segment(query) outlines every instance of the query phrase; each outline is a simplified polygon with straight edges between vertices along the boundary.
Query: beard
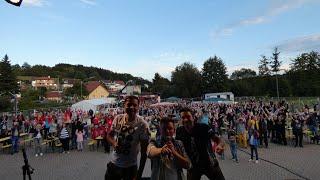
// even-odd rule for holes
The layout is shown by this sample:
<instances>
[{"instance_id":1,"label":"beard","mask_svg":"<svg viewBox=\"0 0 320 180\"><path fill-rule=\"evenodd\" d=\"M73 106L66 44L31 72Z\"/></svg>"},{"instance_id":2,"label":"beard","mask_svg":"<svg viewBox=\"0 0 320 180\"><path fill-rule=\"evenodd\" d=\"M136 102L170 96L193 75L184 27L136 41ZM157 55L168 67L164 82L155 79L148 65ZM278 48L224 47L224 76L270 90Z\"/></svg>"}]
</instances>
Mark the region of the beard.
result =
<instances>
[{"instance_id":1,"label":"beard","mask_svg":"<svg viewBox=\"0 0 320 180\"><path fill-rule=\"evenodd\" d=\"M137 112L136 109L132 108L126 108L125 111L129 116L133 116L136 115Z\"/></svg>"}]
</instances>

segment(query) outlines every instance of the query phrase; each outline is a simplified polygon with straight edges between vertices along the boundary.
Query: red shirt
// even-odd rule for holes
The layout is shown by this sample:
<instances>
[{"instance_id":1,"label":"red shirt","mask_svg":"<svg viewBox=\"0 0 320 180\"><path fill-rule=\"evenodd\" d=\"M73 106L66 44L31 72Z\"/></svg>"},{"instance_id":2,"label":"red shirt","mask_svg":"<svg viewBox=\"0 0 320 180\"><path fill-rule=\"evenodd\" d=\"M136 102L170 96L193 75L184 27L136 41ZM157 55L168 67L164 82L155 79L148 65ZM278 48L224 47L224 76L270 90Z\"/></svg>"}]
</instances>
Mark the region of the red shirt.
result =
<instances>
[{"instance_id":1,"label":"red shirt","mask_svg":"<svg viewBox=\"0 0 320 180\"><path fill-rule=\"evenodd\" d=\"M105 136L106 129L104 125L102 126L100 126L99 129L99 135L103 137Z\"/></svg>"},{"instance_id":2,"label":"red shirt","mask_svg":"<svg viewBox=\"0 0 320 180\"><path fill-rule=\"evenodd\" d=\"M99 129L94 127L91 129L91 135L92 133L91 137L92 135L92 139L94 139L99 136Z\"/></svg>"},{"instance_id":3,"label":"red shirt","mask_svg":"<svg viewBox=\"0 0 320 180\"><path fill-rule=\"evenodd\" d=\"M110 132L112 125L113 119L110 118L106 118L106 123L105 121L106 125L106 132Z\"/></svg>"},{"instance_id":4,"label":"red shirt","mask_svg":"<svg viewBox=\"0 0 320 180\"><path fill-rule=\"evenodd\" d=\"M96 116L93 120L93 124L95 125L99 124L99 120Z\"/></svg>"}]
</instances>

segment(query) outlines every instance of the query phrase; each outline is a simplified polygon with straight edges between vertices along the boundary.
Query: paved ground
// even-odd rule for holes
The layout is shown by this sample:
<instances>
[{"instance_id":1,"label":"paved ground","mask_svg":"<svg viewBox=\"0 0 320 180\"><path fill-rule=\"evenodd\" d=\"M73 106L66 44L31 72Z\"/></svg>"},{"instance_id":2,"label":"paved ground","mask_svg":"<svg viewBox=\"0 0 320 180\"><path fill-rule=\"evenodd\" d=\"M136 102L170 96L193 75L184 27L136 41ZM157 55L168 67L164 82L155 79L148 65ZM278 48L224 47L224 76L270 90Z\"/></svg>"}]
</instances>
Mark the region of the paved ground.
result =
<instances>
[{"instance_id":1,"label":"paved ground","mask_svg":"<svg viewBox=\"0 0 320 180\"><path fill-rule=\"evenodd\" d=\"M249 156L245 151L249 152L249 149L237 152L241 163L238 164L230 160L231 158L229 148L226 149L225 156L226 154L225 160L220 160L221 168L227 180L236 180L243 179L247 180L254 179L265 180L302 179L319 179L320 175L320 145L312 145L306 144L304 148L295 148L291 146L283 146L271 144L269 149L259 148L259 156L262 158L258 164L248 162ZM82 152L73 151L69 154L52 153L48 153L41 157L34 157L32 150L30 148L26 150L29 157L29 162L36 170L32 177L36 180L64 180L62 179L75 180L87 179L94 180L99 180L103 179L107 163L109 159L109 155L102 152L102 150L93 152L86 150ZM11 155L1 152L0 153L0 180L11 180L22 179L22 172L21 167L23 164L23 160L22 153ZM148 160L144 173L146 177L150 176L150 163Z\"/></svg>"}]
</instances>

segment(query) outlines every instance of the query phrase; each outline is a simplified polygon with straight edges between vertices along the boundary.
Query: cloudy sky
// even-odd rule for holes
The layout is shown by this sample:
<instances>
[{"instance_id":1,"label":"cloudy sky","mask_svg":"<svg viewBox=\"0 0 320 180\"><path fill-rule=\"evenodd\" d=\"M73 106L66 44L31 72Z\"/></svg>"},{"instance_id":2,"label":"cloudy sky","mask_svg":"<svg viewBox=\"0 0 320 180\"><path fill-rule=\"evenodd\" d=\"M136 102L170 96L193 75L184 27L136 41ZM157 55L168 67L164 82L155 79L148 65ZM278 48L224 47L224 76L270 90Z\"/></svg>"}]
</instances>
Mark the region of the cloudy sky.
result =
<instances>
[{"instance_id":1,"label":"cloudy sky","mask_svg":"<svg viewBox=\"0 0 320 180\"><path fill-rule=\"evenodd\" d=\"M280 57L283 62L283 68L289 68L290 59L303 52L308 52L312 50L320 51L320 26L319 22L320 12L320 0L223 0L78 0L24 0L21 7L15 7L7 4L4 0L0 0L0 57L8 54L13 64L22 64L27 61L30 65L40 64L52 66L58 63L80 64L100 67L118 72L126 72L151 80L156 71L162 75L169 78L172 70L178 65L186 61L193 63L201 70L204 61L210 57L216 55L222 58L226 65L229 73L244 67L257 70L258 62L261 55L271 56L272 49L277 46L281 52Z\"/></svg>"}]
</instances>

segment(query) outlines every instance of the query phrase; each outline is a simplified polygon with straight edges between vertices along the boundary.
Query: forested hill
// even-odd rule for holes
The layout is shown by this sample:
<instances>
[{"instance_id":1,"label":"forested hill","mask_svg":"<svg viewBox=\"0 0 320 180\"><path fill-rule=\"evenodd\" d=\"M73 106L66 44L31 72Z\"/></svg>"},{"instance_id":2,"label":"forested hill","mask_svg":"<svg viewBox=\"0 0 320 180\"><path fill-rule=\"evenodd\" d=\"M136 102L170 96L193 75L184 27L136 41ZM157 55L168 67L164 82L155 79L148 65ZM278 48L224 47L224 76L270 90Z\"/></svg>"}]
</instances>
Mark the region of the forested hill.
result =
<instances>
[{"instance_id":1,"label":"forested hill","mask_svg":"<svg viewBox=\"0 0 320 180\"><path fill-rule=\"evenodd\" d=\"M22 66L17 65L13 65L14 72L18 76L50 76L56 78L72 78L86 80L121 80L125 82L129 80L134 80L136 83L141 85L146 84L150 85L151 82L140 77L135 77L130 74L124 73L117 73L101 68L89 66L91 67L80 65L64 64L62 63L54 65L56 66L51 67L43 65L37 65L31 66L25 62Z\"/></svg>"}]
</instances>

